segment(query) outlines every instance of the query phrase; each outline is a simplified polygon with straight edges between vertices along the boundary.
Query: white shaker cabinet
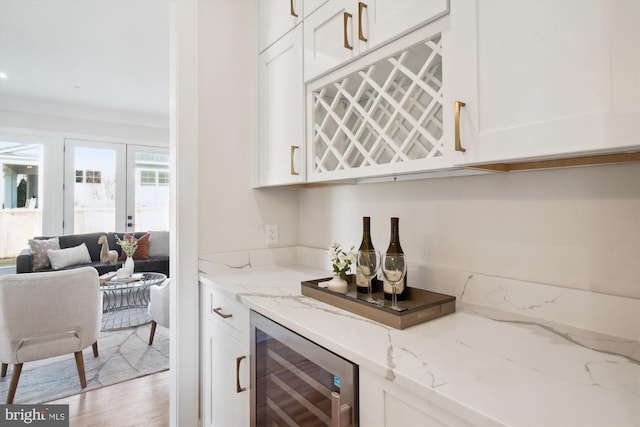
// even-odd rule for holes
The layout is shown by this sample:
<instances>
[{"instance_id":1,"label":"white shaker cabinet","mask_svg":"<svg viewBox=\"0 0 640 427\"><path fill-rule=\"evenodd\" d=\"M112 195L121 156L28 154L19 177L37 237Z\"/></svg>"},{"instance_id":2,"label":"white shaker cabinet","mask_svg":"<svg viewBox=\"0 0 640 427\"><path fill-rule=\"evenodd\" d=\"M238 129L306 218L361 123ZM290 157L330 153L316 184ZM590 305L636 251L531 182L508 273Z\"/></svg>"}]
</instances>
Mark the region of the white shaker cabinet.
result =
<instances>
[{"instance_id":1,"label":"white shaker cabinet","mask_svg":"<svg viewBox=\"0 0 640 427\"><path fill-rule=\"evenodd\" d=\"M258 9L259 41L259 52L263 51L303 21L306 17L312 13L327 0L256 0L254 4L256 4Z\"/></svg>"},{"instance_id":2,"label":"white shaker cabinet","mask_svg":"<svg viewBox=\"0 0 640 427\"><path fill-rule=\"evenodd\" d=\"M444 66L451 83L448 87L452 98L465 104L459 106L459 146L454 163L458 166L570 157L640 150L640 2L600 0L563 1L493 0L485 1L451 0L450 34L443 44L448 54L444 59ZM446 106L445 113L451 118L456 117L454 102Z\"/></svg>"},{"instance_id":3,"label":"white shaker cabinet","mask_svg":"<svg viewBox=\"0 0 640 427\"><path fill-rule=\"evenodd\" d=\"M206 427L249 426L250 421L249 360L249 309L210 285L201 285L202 321L202 425Z\"/></svg>"},{"instance_id":4,"label":"white shaker cabinet","mask_svg":"<svg viewBox=\"0 0 640 427\"><path fill-rule=\"evenodd\" d=\"M448 0L370 0L366 1L346 0L330 0L304 21L305 65L304 78L306 82L355 58L367 50L383 44L447 13L448 9Z\"/></svg>"},{"instance_id":5,"label":"white shaker cabinet","mask_svg":"<svg viewBox=\"0 0 640 427\"><path fill-rule=\"evenodd\" d=\"M418 396L403 389L391 382L364 369L360 369L359 376L360 425L370 427L462 427L475 425L474 423L461 418L458 410L449 410L438 405L423 396Z\"/></svg>"},{"instance_id":6,"label":"white shaker cabinet","mask_svg":"<svg viewBox=\"0 0 640 427\"><path fill-rule=\"evenodd\" d=\"M299 25L259 55L259 135L258 186L268 186L301 183L305 180L304 165L304 85L302 79L302 29Z\"/></svg>"}]
</instances>

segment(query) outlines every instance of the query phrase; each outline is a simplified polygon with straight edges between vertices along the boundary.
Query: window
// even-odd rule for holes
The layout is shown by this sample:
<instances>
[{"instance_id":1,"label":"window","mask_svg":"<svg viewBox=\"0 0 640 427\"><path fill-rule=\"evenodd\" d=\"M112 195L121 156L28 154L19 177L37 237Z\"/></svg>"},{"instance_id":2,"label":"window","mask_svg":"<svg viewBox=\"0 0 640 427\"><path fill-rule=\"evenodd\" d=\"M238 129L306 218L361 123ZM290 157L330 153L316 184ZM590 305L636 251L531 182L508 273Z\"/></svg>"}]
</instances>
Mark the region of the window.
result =
<instances>
[{"instance_id":1,"label":"window","mask_svg":"<svg viewBox=\"0 0 640 427\"><path fill-rule=\"evenodd\" d=\"M158 172L158 184L161 185L169 185L169 172Z\"/></svg>"},{"instance_id":2,"label":"window","mask_svg":"<svg viewBox=\"0 0 640 427\"><path fill-rule=\"evenodd\" d=\"M156 172L154 171L142 170L140 173L140 179L141 185L155 185L156 183Z\"/></svg>"},{"instance_id":3,"label":"window","mask_svg":"<svg viewBox=\"0 0 640 427\"><path fill-rule=\"evenodd\" d=\"M99 184L102 182L101 175L101 171L93 171L89 170L85 171L81 170L75 170L75 183L90 183Z\"/></svg>"},{"instance_id":4,"label":"window","mask_svg":"<svg viewBox=\"0 0 640 427\"><path fill-rule=\"evenodd\" d=\"M100 184L101 182L101 172L99 171L91 171L87 170L85 176L86 174L85 182L88 183ZM76 181L77 183L77 179L76 177Z\"/></svg>"}]
</instances>

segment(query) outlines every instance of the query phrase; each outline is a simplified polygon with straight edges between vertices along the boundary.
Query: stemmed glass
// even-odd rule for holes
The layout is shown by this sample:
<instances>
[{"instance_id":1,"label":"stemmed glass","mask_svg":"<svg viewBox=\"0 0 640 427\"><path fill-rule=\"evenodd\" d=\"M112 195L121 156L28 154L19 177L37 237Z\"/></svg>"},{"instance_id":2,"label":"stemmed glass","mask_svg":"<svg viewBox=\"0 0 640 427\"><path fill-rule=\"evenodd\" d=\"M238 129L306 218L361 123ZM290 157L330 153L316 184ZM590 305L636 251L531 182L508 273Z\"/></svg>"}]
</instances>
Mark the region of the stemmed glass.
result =
<instances>
[{"instance_id":1,"label":"stemmed glass","mask_svg":"<svg viewBox=\"0 0 640 427\"><path fill-rule=\"evenodd\" d=\"M397 285L402 281L405 276L407 267L404 254L384 254L382 262L382 271L386 280L389 281L392 287L392 304L390 308L397 311L403 311L407 309L397 306Z\"/></svg>"},{"instance_id":2,"label":"stemmed glass","mask_svg":"<svg viewBox=\"0 0 640 427\"><path fill-rule=\"evenodd\" d=\"M364 251L359 251L356 259L358 271L368 280L368 295L365 300L370 303L379 304L372 296L372 278L375 277L380 267L380 252L376 250L362 250Z\"/></svg>"}]
</instances>

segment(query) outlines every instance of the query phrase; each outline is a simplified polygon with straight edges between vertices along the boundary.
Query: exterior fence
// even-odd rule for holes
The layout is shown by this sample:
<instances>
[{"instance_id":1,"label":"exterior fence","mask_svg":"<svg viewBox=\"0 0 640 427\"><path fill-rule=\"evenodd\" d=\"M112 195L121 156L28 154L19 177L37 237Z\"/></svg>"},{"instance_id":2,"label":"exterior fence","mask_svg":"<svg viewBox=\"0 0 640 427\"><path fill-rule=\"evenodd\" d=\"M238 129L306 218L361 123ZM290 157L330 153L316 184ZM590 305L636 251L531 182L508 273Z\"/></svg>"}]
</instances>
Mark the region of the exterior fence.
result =
<instances>
[{"instance_id":1,"label":"exterior fence","mask_svg":"<svg viewBox=\"0 0 640 427\"><path fill-rule=\"evenodd\" d=\"M15 258L21 250L28 247L28 240L37 236L42 236L42 209L35 209L18 208L14 209L0 209L0 259L7 258ZM77 209L74 214L74 223L75 233L85 233L101 231L112 231L115 227L115 209ZM140 208L135 211L136 224L135 229L140 231L159 230L169 230L169 208Z\"/></svg>"}]
</instances>

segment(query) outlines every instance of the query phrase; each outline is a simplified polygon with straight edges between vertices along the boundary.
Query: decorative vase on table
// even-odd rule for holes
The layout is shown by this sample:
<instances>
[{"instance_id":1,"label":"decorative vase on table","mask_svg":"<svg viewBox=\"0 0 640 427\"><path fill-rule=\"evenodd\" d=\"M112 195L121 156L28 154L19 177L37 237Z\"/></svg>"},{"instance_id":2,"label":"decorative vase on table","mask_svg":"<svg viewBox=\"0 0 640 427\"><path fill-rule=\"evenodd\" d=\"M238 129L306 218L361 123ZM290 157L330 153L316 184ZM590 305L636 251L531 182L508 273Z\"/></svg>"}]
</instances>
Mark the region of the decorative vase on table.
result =
<instances>
[{"instance_id":1,"label":"decorative vase on table","mask_svg":"<svg viewBox=\"0 0 640 427\"><path fill-rule=\"evenodd\" d=\"M345 294L347 293L348 284L346 280L340 277L340 275L334 275L332 279L327 283L327 289L328 289L335 292Z\"/></svg>"},{"instance_id":2,"label":"decorative vase on table","mask_svg":"<svg viewBox=\"0 0 640 427\"><path fill-rule=\"evenodd\" d=\"M123 268L125 269L127 277L131 277L134 271L135 265L133 258L131 256L127 256L127 257L124 263Z\"/></svg>"}]
</instances>

